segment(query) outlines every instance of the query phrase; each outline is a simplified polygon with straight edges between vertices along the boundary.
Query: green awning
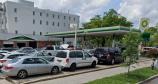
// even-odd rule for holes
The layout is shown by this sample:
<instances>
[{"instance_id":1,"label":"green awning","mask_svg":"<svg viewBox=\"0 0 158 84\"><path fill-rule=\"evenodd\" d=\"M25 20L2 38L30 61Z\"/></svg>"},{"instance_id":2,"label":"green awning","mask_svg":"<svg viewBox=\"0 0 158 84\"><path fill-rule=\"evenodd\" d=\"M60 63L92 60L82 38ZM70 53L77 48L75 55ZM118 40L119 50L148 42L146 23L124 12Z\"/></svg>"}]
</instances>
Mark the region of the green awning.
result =
<instances>
[{"instance_id":1,"label":"green awning","mask_svg":"<svg viewBox=\"0 0 158 84\"><path fill-rule=\"evenodd\" d=\"M95 28L89 29L77 30L77 35L82 35L80 36L85 35L94 35L99 34L104 35L109 33L113 34L120 33L126 33L130 31L131 31L131 30L136 32L140 32L140 30L133 28L130 30L130 28L129 27L115 26L113 27L107 27ZM76 31L65 31L67 32L62 32L50 33L46 34L46 36L50 36L61 37L65 37L74 36L75 32Z\"/></svg>"},{"instance_id":2,"label":"green awning","mask_svg":"<svg viewBox=\"0 0 158 84\"><path fill-rule=\"evenodd\" d=\"M17 36L9 39L7 40L18 41L35 41L35 40L29 37L23 35L21 36Z\"/></svg>"}]
</instances>

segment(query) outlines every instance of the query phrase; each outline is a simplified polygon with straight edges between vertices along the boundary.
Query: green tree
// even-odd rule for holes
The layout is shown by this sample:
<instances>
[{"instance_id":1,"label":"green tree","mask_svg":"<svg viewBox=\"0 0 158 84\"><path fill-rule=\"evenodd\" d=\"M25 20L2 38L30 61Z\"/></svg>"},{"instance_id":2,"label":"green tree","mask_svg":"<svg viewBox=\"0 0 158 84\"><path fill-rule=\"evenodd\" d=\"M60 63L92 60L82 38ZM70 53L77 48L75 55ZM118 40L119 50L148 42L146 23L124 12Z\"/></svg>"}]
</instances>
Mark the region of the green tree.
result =
<instances>
[{"instance_id":1,"label":"green tree","mask_svg":"<svg viewBox=\"0 0 158 84\"><path fill-rule=\"evenodd\" d=\"M155 27L150 27L146 29L145 28L144 32L147 32L151 34L152 35L157 32L157 28Z\"/></svg>"},{"instance_id":2,"label":"green tree","mask_svg":"<svg viewBox=\"0 0 158 84\"><path fill-rule=\"evenodd\" d=\"M128 70L128 75L130 71L130 68L131 64L135 63L138 57L138 46L141 40L141 36L140 33L132 32L128 33L130 34L125 35L123 39L122 38L122 42L126 49L124 50L122 54L125 59L126 64L127 62Z\"/></svg>"},{"instance_id":3,"label":"green tree","mask_svg":"<svg viewBox=\"0 0 158 84\"><path fill-rule=\"evenodd\" d=\"M127 21L127 19L123 16L122 16L115 11L114 9L110 9L109 11L105 12L103 16L98 15L94 16L91 20L90 18L90 22L84 23L83 26L85 29L97 28L101 27L105 27L118 26L122 26L129 27L133 26L133 23L129 21ZM113 36L106 37L106 36L104 37L88 37L88 40L90 40L95 44L100 45L98 44L102 44L102 46L105 46L106 44L105 42L109 42L107 44L111 44L113 39L114 39ZM108 38L108 41L107 40Z\"/></svg>"},{"instance_id":4,"label":"green tree","mask_svg":"<svg viewBox=\"0 0 158 84\"><path fill-rule=\"evenodd\" d=\"M102 26L102 17L99 15L97 15L95 16L89 20L91 21L83 24L84 28L88 29L91 28L97 28Z\"/></svg>"},{"instance_id":5,"label":"green tree","mask_svg":"<svg viewBox=\"0 0 158 84\"><path fill-rule=\"evenodd\" d=\"M149 44L151 46L158 46L158 33L154 33L155 34L151 35L151 38Z\"/></svg>"},{"instance_id":6,"label":"green tree","mask_svg":"<svg viewBox=\"0 0 158 84\"><path fill-rule=\"evenodd\" d=\"M123 16L121 16L121 15L117 13L118 12L113 9L108 10L110 11L104 13L103 20L103 26L106 27L115 26L119 26L132 27L133 25L133 23L129 21L127 21L127 19Z\"/></svg>"}]
</instances>

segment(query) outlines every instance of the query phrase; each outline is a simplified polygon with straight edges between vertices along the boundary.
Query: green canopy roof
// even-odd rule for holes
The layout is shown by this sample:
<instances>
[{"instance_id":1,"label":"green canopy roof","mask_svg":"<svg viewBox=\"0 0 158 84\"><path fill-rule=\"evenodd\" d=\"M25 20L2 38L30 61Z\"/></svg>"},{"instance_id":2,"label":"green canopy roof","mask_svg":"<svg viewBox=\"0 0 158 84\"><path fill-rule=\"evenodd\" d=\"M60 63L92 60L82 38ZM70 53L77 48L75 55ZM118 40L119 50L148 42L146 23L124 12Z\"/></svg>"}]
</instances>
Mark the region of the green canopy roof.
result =
<instances>
[{"instance_id":1,"label":"green canopy roof","mask_svg":"<svg viewBox=\"0 0 158 84\"><path fill-rule=\"evenodd\" d=\"M31 38L23 35L21 36L17 36L9 39L7 40L18 41L33 41L35 40Z\"/></svg>"},{"instance_id":2,"label":"green canopy roof","mask_svg":"<svg viewBox=\"0 0 158 84\"><path fill-rule=\"evenodd\" d=\"M130 29L129 27L115 26L113 27L105 27L97 28L89 29L77 30L77 34L78 36L89 35L98 35L99 33L99 35L114 34L121 34L122 33L123 34L129 32L131 30L136 32L140 32L140 30L132 28ZM46 36L50 36L61 37L69 37L74 36L75 32L76 31L65 31L67 32L62 32L50 33L46 34Z\"/></svg>"}]
</instances>

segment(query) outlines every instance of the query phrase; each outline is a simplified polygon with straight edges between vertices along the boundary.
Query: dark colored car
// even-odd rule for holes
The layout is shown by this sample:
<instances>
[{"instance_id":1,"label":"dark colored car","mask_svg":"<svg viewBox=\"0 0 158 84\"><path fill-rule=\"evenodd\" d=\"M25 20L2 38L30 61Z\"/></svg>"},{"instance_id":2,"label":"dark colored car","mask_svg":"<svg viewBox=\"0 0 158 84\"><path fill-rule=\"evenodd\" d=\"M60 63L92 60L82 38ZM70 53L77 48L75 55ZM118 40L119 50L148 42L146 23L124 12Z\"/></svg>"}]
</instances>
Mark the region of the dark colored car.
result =
<instances>
[{"instance_id":1,"label":"dark colored car","mask_svg":"<svg viewBox=\"0 0 158 84\"><path fill-rule=\"evenodd\" d=\"M102 63L100 62L111 64L119 63L123 61L123 57L121 55L121 50L118 48L96 48L94 52L94 56L98 59L98 63Z\"/></svg>"}]
</instances>

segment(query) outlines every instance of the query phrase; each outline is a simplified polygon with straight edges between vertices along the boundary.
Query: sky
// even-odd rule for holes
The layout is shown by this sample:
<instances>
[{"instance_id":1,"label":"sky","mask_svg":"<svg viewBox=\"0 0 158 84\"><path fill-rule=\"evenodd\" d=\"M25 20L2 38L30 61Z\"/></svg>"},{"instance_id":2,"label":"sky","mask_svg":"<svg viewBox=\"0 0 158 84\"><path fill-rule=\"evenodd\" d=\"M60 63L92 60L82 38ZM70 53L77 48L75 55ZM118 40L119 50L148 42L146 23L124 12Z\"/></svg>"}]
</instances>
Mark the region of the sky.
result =
<instances>
[{"instance_id":1,"label":"sky","mask_svg":"<svg viewBox=\"0 0 158 84\"><path fill-rule=\"evenodd\" d=\"M158 21L158 8L157 3L158 5L158 0L27 0L29 1L33 1L35 4L35 6L44 9L49 9L55 11L64 12L68 12L69 9L70 13L76 14L80 16L80 22L81 24L89 21L90 19L91 18L96 15L103 15L104 13L104 12L108 11L108 10L113 8L114 9L119 13L124 16L130 21L134 23L134 27L138 27L140 19L145 17L150 19L150 26L155 26ZM7 0L5 0L0 0L0 2L3 2ZM16 1L14 0L9 0L12 1Z\"/></svg>"}]
</instances>

